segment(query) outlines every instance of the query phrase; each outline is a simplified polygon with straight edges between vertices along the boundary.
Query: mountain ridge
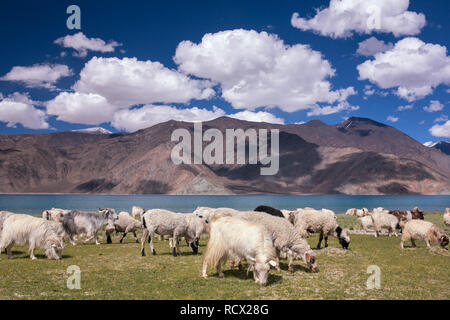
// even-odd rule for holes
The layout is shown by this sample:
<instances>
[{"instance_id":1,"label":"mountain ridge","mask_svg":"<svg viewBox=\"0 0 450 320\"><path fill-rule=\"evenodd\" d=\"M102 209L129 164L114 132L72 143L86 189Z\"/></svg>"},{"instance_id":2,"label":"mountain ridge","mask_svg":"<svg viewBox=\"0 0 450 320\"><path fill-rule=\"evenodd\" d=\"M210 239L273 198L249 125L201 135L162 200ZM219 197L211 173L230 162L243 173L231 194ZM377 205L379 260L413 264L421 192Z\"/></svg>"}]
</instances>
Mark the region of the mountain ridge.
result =
<instances>
[{"instance_id":1,"label":"mountain ridge","mask_svg":"<svg viewBox=\"0 0 450 320\"><path fill-rule=\"evenodd\" d=\"M193 123L173 120L127 134L95 134L79 132L63 132L34 135L0 135L0 192L9 193L65 193L176 194L231 194L254 193L322 194L450 194L450 157L437 150L426 147L394 128L366 118L350 118L340 124L328 125L320 121L311 121L307 123L282 125L246 121L225 117L203 122L203 129L216 128L223 132L228 128L280 129L280 171L274 176L260 176L260 165L223 165L189 164L175 165L170 158L171 150L176 143L170 140L171 132L179 127L193 132Z\"/></svg>"}]
</instances>

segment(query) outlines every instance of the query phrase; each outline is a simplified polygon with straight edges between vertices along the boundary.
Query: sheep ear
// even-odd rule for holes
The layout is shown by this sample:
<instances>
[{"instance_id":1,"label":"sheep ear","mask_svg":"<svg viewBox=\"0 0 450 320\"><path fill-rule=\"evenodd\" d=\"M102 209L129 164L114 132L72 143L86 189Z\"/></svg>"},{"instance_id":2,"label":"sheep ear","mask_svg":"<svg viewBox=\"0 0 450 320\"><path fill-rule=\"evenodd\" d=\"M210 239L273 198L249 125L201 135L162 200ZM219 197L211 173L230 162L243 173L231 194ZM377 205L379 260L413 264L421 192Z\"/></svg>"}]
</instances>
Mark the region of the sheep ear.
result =
<instances>
[{"instance_id":1,"label":"sheep ear","mask_svg":"<svg viewBox=\"0 0 450 320\"><path fill-rule=\"evenodd\" d=\"M310 263L311 261L312 256L308 253L305 253L305 259L307 263Z\"/></svg>"},{"instance_id":2,"label":"sheep ear","mask_svg":"<svg viewBox=\"0 0 450 320\"><path fill-rule=\"evenodd\" d=\"M270 260L269 263L272 267L276 267L277 265L275 261L274 260Z\"/></svg>"}]
</instances>

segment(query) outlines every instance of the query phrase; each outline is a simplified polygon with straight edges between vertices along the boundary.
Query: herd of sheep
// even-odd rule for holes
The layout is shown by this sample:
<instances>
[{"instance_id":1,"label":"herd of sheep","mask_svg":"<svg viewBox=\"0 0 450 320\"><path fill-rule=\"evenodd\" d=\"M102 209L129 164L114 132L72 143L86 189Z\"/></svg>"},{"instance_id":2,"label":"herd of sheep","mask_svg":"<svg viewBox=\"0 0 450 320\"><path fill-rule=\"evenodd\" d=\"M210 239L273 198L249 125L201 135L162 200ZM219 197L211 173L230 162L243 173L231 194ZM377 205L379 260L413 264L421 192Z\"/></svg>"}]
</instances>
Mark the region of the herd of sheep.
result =
<instances>
[{"instance_id":1,"label":"herd of sheep","mask_svg":"<svg viewBox=\"0 0 450 320\"><path fill-rule=\"evenodd\" d=\"M65 237L73 246L84 237L84 243L93 240L99 245L98 234L105 226L107 243L111 243L112 232L122 233L121 242L128 233L132 233L138 243L136 232L143 229L141 241L141 255L145 257L145 246L148 240L152 254L157 255L153 243L154 237L167 237L174 256L179 255L179 242L183 237L194 254L198 252L200 237L205 234L209 235L202 271L202 277L207 278L208 266L216 267L219 277L223 277L222 267L228 260L232 266L242 267L242 261L246 261L248 266L247 273L252 272L256 283L266 285L271 266L280 271L279 260L282 253L288 260L289 271L294 272L293 263L295 259L300 260L313 272L317 272L317 256L305 239L315 233L319 234L318 250L324 240L327 248L329 236L336 237L343 248L348 249L350 242L349 232L339 226L334 212L326 209L300 208L296 210L280 210L266 206L260 206L252 211L240 211L229 208L219 208L199 207L192 213L181 214L161 209L146 210L133 205L131 216L128 212L116 213L114 209L107 208L92 212L84 212L76 210L51 209L44 211L41 219L30 215L0 211L0 254L5 250L8 257L12 259L12 249L13 245L29 244L30 258L35 259L34 251L36 247L43 249L48 259L61 259ZM444 248L448 250L449 237L442 230L432 223L424 220L423 212L417 207L412 210L404 212L376 208L371 211L367 209L349 209L345 214L358 216L363 231L373 231L377 238L385 229L389 236L401 234L401 249L406 241L410 241L415 247L415 240L424 240L429 248L431 242L437 242ZM450 210L448 207L444 216L444 223L450 226Z\"/></svg>"}]
</instances>

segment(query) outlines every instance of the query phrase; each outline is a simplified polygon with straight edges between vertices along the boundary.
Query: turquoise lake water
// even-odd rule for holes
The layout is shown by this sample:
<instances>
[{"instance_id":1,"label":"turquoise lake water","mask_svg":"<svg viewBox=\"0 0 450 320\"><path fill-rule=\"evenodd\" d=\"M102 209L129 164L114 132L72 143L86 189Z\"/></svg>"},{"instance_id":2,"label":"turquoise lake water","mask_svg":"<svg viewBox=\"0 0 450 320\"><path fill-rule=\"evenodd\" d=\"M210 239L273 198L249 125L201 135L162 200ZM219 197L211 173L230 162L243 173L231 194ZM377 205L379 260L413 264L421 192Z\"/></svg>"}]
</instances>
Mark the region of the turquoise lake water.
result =
<instances>
[{"instance_id":1,"label":"turquoise lake water","mask_svg":"<svg viewBox=\"0 0 450 320\"><path fill-rule=\"evenodd\" d=\"M122 211L130 212L133 205L137 205L147 209L160 208L183 213L192 212L197 206L220 207L228 207L240 210L251 210L262 204L281 209L295 209L300 207L327 208L339 213L343 213L349 208L359 208L366 207L370 209L380 206L389 209L409 210L416 206L427 212L437 211L444 212L446 207L450 207L450 196L418 196L414 195L402 196L358 196L336 195L237 195L124 195L58 195L0 194L0 209L20 213L28 213L41 214L43 210L51 208L76 209L86 211L92 211L102 207L114 208L117 212Z\"/></svg>"}]
</instances>

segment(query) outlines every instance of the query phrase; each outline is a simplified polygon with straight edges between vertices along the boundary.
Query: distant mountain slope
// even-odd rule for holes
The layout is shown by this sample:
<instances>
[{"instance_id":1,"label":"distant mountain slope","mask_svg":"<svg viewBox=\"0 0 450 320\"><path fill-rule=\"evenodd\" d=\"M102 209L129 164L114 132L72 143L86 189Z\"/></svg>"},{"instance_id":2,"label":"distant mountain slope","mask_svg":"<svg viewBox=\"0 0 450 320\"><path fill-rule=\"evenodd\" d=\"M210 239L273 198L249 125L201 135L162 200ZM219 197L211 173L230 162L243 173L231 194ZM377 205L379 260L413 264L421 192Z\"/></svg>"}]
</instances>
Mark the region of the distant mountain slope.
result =
<instances>
[{"instance_id":1,"label":"distant mountain slope","mask_svg":"<svg viewBox=\"0 0 450 320\"><path fill-rule=\"evenodd\" d=\"M440 141L436 142L428 142L424 144L427 147L434 148L441 151L446 154L449 155L450 155L450 141Z\"/></svg>"},{"instance_id":2,"label":"distant mountain slope","mask_svg":"<svg viewBox=\"0 0 450 320\"><path fill-rule=\"evenodd\" d=\"M260 176L259 165L221 165L191 164L175 165L169 156L175 143L169 140L174 129L183 128L193 133L193 123L170 121L130 134L93 134L78 132L64 132L49 134L21 135L0 135L0 192L103 193L147 194L152 193L187 194L205 193L214 194L253 193L286 193L402 194L414 193L433 194L450 194L450 181L449 176L450 157L437 150L426 147L395 129L368 119L352 118L333 127L316 120L300 125L276 125L265 123L255 123L224 117L203 123L203 130L215 127L224 133L226 129L237 128L245 129L280 128L280 170L276 176Z\"/></svg>"}]
</instances>

